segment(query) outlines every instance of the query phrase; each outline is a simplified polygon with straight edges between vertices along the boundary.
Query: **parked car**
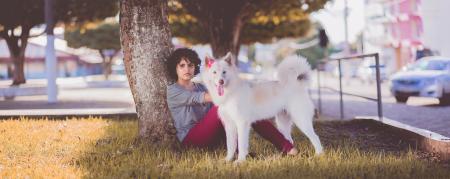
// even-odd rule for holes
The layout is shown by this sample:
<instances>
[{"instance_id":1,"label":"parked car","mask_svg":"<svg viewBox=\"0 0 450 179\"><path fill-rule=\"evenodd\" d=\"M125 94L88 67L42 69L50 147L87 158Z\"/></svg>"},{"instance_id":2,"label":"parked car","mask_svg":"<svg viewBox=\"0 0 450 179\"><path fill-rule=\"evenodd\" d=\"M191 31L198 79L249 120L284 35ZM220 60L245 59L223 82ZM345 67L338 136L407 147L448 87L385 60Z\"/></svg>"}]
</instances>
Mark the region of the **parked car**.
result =
<instances>
[{"instance_id":1,"label":"parked car","mask_svg":"<svg viewBox=\"0 0 450 179\"><path fill-rule=\"evenodd\" d=\"M446 57L433 56L431 57L425 57L407 66L401 71L393 75L390 80L390 88L391 92L395 97L397 102L405 103L410 96L431 97L438 98L441 104L450 104L450 58Z\"/></svg>"}]
</instances>

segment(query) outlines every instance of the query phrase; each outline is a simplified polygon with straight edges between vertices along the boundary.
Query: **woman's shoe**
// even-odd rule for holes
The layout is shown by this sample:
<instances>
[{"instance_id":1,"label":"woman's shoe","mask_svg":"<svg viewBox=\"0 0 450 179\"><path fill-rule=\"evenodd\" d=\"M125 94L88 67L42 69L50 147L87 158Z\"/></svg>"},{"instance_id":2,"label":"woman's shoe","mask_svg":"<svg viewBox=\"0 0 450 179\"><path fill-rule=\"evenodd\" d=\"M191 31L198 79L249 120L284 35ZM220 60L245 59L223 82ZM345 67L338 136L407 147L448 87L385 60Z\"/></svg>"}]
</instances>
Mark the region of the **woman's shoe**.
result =
<instances>
[{"instance_id":1,"label":"woman's shoe","mask_svg":"<svg viewBox=\"0 0 450 179\"><path fill-rule=\"evenodd\" d=\"M287 152L287 156L288 155L294 156L298 154L298 151L295 147L293 148Z\"/></svg>"}]
</instances>

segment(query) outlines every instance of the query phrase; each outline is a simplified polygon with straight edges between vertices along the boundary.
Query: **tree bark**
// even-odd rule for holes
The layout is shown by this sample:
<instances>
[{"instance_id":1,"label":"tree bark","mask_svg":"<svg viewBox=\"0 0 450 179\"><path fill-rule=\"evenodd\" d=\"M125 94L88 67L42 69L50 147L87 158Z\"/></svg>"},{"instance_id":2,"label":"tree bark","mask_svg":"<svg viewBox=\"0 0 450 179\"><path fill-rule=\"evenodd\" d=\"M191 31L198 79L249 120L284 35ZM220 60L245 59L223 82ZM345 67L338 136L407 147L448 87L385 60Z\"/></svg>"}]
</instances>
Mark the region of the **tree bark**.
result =
<instances>
[{"instance_id":1,"label":"tree bark","mask_svg":"<svg viewBox=\"0 0 450 179\"><path fill-rule=\"evenodd\" d=\"M120 18L121 42L124 53L124 62L130 86L136 106L139 124L139 136L154 144L172 144L176 139L171 116L166 101L166 89L169 77L165 67L165 60L171 52L172 47L170 30L167 15L167 1L163 0L120 0Z\"/></svg>"},{"instance_id":2,"label":"tree bark","mask_svg":"<svg viewBox=\"0 0 450 179\"><path fill-rule=\"evenodd\" d=\"M7 78L10 79L13 77L13 70L12 63L8 62L7 67Z\"/></svg>"},{"instance_id":3,"label":"tree bark","mask_svg":"<svg viewBox=\"0 0 450 179\"><path fill-rule=\"evenodd\" d=\"M14 67L13 70L13 80L12 85L18 85L26 83L24 72L25 54L25 50L27 45L29 34L30 29L31 27L26 26L22 26L22 31L20 35L21 36L15 36L12 29L5 31L1 35L5 40L7 44Z\"/></svg>"},{"instance_id":4,"label":"tree bark","mask_svg":"<svg viewBox=\"0 0 450 179\"><path fill-rule=\"evenodd\" d=\"M103 73L105 80L109 80L109 76L111 75L112 71L112 58L113 57L104 55L102 51L105 49L100 49L102 50L98 50L100 55L102 58Z\"/></svg>"}]
</instances>

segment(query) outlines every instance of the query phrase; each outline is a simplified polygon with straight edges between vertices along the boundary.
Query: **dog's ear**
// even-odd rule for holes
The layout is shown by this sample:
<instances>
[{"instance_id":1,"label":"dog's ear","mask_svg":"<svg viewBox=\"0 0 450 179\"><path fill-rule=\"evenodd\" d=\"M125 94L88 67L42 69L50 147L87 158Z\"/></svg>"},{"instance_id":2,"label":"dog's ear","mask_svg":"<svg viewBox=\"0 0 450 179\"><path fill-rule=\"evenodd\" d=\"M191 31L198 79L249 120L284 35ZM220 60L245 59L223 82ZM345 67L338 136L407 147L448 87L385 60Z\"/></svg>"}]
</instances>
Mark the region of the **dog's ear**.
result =
<instances>
[{"instance_id":1,"label":"dog's ear","mask_svg":"<svg viewBox=\"0 0 450 179\"><path fill-rule=\"evenodd\" d=\"M234 57L231 52L229 52L225 55L226 56L222 58L230 65L233 66L235 65L235 61Z\"/></svg>"},{"instance_id":2,"label":"dog's ear","mask_svg":"<svg viewBox=\"0 0 450 179\"><path fill-rule=\"evenodd\" d=\"M209 69L215 61L213 58L208 55L205 56L205 60L204 63L205 61L204 65L205 69Z\"/></svg>"}]
</instances>

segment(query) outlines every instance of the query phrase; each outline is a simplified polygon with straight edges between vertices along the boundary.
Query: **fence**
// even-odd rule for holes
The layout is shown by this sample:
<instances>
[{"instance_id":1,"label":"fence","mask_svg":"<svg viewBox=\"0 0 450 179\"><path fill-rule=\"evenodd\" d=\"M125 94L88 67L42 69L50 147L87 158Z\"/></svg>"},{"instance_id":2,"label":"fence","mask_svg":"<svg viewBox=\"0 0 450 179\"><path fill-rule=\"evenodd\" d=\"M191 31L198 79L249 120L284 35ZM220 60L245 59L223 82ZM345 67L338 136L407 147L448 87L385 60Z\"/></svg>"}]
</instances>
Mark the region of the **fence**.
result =
<instances>
[{"instance_id":1,"label":"fence","mask_svg":"<svg viewBox=\"0 0 450 179\"><path fill-rule=\"evenodd\" d=\"M383 119L382 103L381 90L380 64L379 59L379 54L377 53L373 53L371 54L367 54L351 56L338 58L329 59L328 62L335 61L339 62L338 63L339 79L339 83L340 105L340 118L344 120L344 109L343 94L350 95L363 98L374 101L377 101L377 107L378 117L381 122ZM341 65L343 60L351 60L369 58L369 57L373 57L375 61L376 78L377 94L377 99L373 98L349 93L344 93L342 89L342 79L343 75L342 70L342 65ZM321 89L322 87L320 81L320 71L319 69L317 74L318 92L318 110L320 114L322 110L321 107ZM320 63L322 64L325 62L323 61Z\"/></svg>"}]
</instances>

